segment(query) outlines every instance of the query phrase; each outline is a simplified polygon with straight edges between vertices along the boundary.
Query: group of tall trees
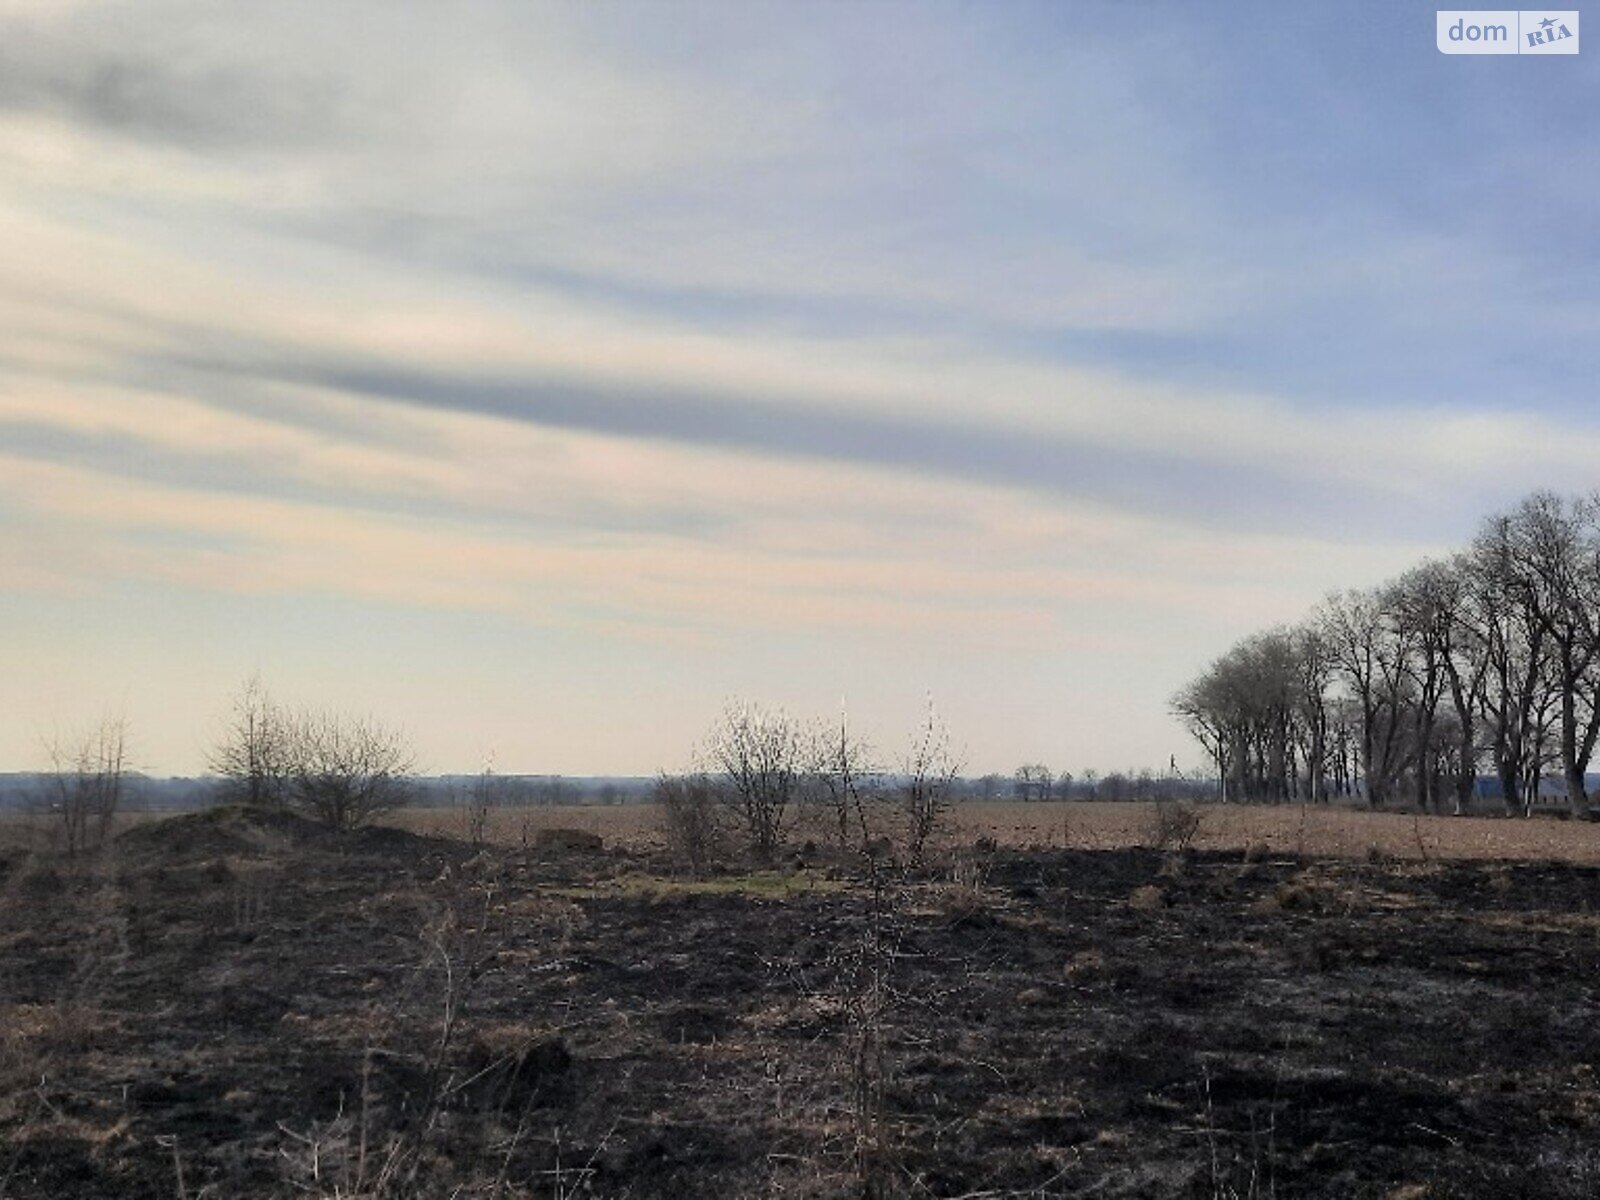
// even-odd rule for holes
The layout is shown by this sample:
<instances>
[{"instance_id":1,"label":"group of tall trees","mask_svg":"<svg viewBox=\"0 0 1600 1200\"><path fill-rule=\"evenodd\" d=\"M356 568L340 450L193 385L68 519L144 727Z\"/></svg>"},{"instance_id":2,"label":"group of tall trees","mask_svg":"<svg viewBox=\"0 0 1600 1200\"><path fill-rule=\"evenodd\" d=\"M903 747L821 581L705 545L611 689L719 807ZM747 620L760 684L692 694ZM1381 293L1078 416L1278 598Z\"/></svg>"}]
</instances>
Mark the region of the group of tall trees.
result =
<instances>
[{"instance_id":1,"label":"group of tall trees","mask_svg":"<svg viewBox=\"0 0 1600 1200\"><path fill-rule=\"evenodd\" d=\"M1577 497L1540 492L1486 521L1471 545L1448 559L1425 562L1379 588L1334 594L1299 625L1266 630L1235 645L1174 697L1173 706L1211 757L1224 799L1275 802L1358 795L1373 807L1411 801L1425 811L1466 811L1482 774L1494 777L1507 812L1524 814L1538 800L1541 780L1558 776L1573 816L1590 816L1585 779L1600 731L1600 493Z\"/></svg>"}]
</instances>

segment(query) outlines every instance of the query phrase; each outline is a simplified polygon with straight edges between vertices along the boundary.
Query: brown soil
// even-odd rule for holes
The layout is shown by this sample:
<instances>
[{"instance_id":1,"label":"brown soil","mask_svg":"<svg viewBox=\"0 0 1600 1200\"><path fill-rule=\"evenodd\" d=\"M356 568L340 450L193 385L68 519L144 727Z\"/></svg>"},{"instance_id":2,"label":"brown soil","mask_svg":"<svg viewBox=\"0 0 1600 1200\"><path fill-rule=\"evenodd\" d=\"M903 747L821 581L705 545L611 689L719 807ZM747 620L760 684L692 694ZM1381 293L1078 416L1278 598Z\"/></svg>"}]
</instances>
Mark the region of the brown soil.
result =
<instances>
[{"instance_id":1,"label":"brown soil","mask_svg":"<svg viewBox=\"0 0 1600 1200\"><path fill-rule=\"evenodd\" d=\"M335 838L287 817L268 822L225 811L140 827L95 864L0 855L0 1198L402 1195L438 1197L934 1196L1591 1197L1600 1193L1600 871L1570 864L1323 859L1213 851L1169 858L1141 849L966 852L941 868L872 883L867 864L813 856L783 869L682 881L651 851L480 850L393 829Z\"/></svg>"}]
</instances>

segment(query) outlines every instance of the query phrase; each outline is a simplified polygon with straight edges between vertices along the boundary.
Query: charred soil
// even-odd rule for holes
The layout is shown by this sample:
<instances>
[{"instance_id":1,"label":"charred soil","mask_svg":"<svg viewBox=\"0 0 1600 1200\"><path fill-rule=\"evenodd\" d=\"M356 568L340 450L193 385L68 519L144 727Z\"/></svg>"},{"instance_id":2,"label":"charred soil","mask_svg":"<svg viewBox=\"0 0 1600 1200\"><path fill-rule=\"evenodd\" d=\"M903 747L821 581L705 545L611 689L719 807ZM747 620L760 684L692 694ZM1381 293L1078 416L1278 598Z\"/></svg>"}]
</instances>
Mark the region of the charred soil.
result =
<instances>
[{"instance_id":1,"label":"charred soil","mask_svg":"<svg viewBox=\"0 0 1600 1200\"><path fill-rule=\"evenodd\" d=\"M0 1197L401 1196L434 1197L935 1196L1590 1197L1600 1193L1600 871L1562 864L1353 861L1125 851L971 851L941 868L893 874L847 859L691 881L646 852L479 849L391 830L337 838L293 820L225 811L141 827L93 862L0 857Z\"/></svg>"}]
</instances>

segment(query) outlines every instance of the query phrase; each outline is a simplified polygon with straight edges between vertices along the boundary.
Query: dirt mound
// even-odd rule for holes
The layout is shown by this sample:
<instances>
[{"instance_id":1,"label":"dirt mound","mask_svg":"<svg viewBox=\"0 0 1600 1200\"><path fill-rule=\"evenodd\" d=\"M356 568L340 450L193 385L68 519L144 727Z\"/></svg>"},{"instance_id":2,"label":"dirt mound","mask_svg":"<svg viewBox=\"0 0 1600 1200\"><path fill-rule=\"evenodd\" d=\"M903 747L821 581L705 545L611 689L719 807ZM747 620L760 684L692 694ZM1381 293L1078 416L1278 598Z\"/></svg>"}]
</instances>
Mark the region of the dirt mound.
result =
<instances>
[{"instance_id":1,"label":"dirt mound","mask_svg":"<svg viewBox=\"0 0 1600 1200\"><path fill-rule=\"evenodd\" d=\"M389 827L371 827L349 832L338 831L289 811L256 809L229 805L134 826L117 839L123 850L165 861L227 857L263 857L297 849L409 856L437 849L445 844L439 839Z\"/></svg>"}]
</instances>

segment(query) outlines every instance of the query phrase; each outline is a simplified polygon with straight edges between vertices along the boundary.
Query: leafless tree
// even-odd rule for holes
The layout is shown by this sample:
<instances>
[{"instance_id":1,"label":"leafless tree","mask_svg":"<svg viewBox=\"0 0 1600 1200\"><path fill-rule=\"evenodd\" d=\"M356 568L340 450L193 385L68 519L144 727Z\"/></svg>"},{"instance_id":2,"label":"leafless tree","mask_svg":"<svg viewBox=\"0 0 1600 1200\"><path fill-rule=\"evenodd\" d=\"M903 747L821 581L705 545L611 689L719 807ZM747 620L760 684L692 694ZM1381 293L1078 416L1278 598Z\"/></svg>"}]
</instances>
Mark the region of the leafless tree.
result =
<instances>
[{"instance_id":1,"label":"leafless tree","mask_svg":"<svg viewBox=\"0 0 1600 1200\"><path fill-rule=\"evenodd\" d=\"M404 805L408 801L415 758L402 734L374 720L329 713L299 715L292 723L290 795L292 805L336 830L354 830L379 815Z\"/></svg>"},{"instance_id":2,"label":"leafless tree","mask_svg":"<svg viewBox=\"0 0 1600 1200\"><path fill-rule=\"evenodd\" d=\"M1600 493L1574 498L1541 491L1487 521L1469 550L1448 560L1424 563L1382 587L1330 596L1308 624L1292 631L1270 631L1242 641L1173 697L1173 707L1213 758L1225 798L1325 797L1329 786L1344 791L1356 780L1373 808L1399 797L1412 796L1423 811L1467 811L1485 765L1497 775L1508 812L1527 812L1547 768L1559 770L1573 815L1590 815L1586 775L1600 739Z\"/></svg>"},{"instance_id":3,"label":"leafless tree","mask_svg":"<svg viewBox=\"0 0 1600 1200\"><path fill-rule=\"evenodd\" d=\"M869 811L880 795L879 774L873 765L871 748L850 731L847 711L842 706L837 725L820 728L814 735L810 758L816 794L825 807L840 847L853 843L864 848L875 836Z\"/></svg>"},{"instance_id":4,"label":"leafless tree","mask_svg":"<svg viewBox=\"0 0 1600 1200\"><path fill-rule=\"evenodd\" d=\"M1332 656L1321 632L1314 624L1305 624L1291 630L1293 679L1292 698L1294 734L1304 776L1303 790L1296 788L1296 799L1324 804L1328 801L1330 768L1334 768L1338 745L1335 726L1336 719L1330 696L1333 668Z\"/></svg>"},{"instance_id":5,"label":"leafless tree","mask_svg":"<svg viewBox=\"0 0 1600 1200\"><path fill-rule=\"evenodd\" d=\"M288 802L293 750L294 722L273 700L257 675L249 677L234 700L229 725L209 756L208 766L221 780L221 798L259 808L281 808Z\"/></svg>"},{"instance_id":6,"label":"leafless tree","mask_svg":"<svg viewBox=\"0 0 1600 1200\"><path fill-rule=\"evenodd\" d=\"M65 851L74 856L102 846L124 797L126 766L126 724L121 717L107 717L89 733L73 738L58 737L46 745L53 769L47 783L51 810L60 819Z\"/></svg>"},{"instance_id":7,"label":"leafless tree","mask_svg":"<svg viewBox=\"0 0 1600 1200\"><path fill-rule=\"evenodd\" d=\"M1299 790L1298 762L1305 737L1302 727L1308 705L1303 691L1325 677L1326 664L1320 657L1308 668L1307 649L1313 646L1321 657L1324 644L1282 627L1248 638L1217 659L1210 668L1173 698L1173 709L1202 743L1216 767L1223 800L1283 802ZM1325 713L1317 712L1310 736L1312 755L1320 765Z\"/></svg>"},{"instance_id":8,"label":"leafless tree","mask_svg":"<svg viewBox=\"0 0 1600 1200\"><path fill-rule=\"evenodd\" d=\"M708 736L701 752L708 772L717 775L725 791L726 801L745 826L752 849L763 858L771 857L782 840L787 816L798 796L804 773L805 741L800 725L785 713L738 702L731 703Z\"/></svg>"},{"instance_id":9,"label":"leafless tree","mask_svg":"<svg viewBox=\"0 0 1600 1200\"><path fill-rule=\"evenodd\" d=\"M1016 799L1023 801L1045 801L1050 800L1055 781L1053 774L1047 766L1041 763L1019 766L1014 773L1013 788Z\"/></svg>"},{"instance_id":10,"label":"leafless tree","mask_svg":"<svg viewBox=\"0 0 1600 1200\"><path fill-rule=\"evenodd\" d=\"M911 865L921 865L930 839L940 826L948 810L961 765L953 753L947 727L938 715L930 697L923 724L913 739L904 763L901 786L902 803L907 829L907 853Z\"/></svg>"},{"instance_id":11,"label":"leafless tree","mask_svg":"<svg viewBox=\"0 0 1600 1200\"><path fill-rule=\"evenodd\" d=\"M1473 693L1474 707L1488 727L1485 737L1493 771L1498 779L1506 812L1514 816L1524 811L1523 796L1535 794L1541 768L1535 748L1539 741L1536 715L1547 692L1544 685L1545 637L1543 628L1527 609L1518 603L1508 580L1510 519L1502 514L1487 521L1469 552L1471 588L1463 614L1464 645L1478 665ZM1532 778L1535 791L1528 794L1523 781Z\"/></svg>"},{"instance_id":12,"label":"leafless tree","mask_svg":"<svg viewBox=\"0 0 1600 1200\"><path fill-rule=\"evenodd\" d=\"M1320 614L1321 627L1335 665L1351 695L1360 716L1360 768L1363 793L1370 807L1382 808L1409 763L1406 717L1408 702L1406 691L1410 679L1405 658L1406 650L1380 594L1374 591L1347 591L1326 600Z\"/></svg>"},{"instance_id":13,"label":"leafless tree","mask_svg":"<svg viewBox=\"0 0 1600 1200\"><path fill-rule=\"evenodd\" d=\"M1463 756L1467 761L1466 776L1475 778L1474 756L1470 738L1474 722L1460 675L1464 662L1457 653L1467 584L1450 563L1432 561L1409 570L1383 591L1383 601L1404 651L1401 662L1409 679L1412 763L1418 807L1425 812L1437 810L1442 802L1441 785L1449 782L1461 808L1456 778ZM1454 719L1446 720L1443 704L1448 698L1455 697ZM1451 730L1454 754L1439 735L1445 724Z\"/></svg>"},{"instance_id":14,"label":"leafless tree","mask_svg":"<svg viewBox=\"0 0 1600 1200\"><path fill-rule=\"evenodd\" d=\"M1550 682L1558 694L1560 764L1571 810L1578 818L1590 815L1585 776L1600 733L1600 626L1595 605L1600 598L1600 502L1594 496L1572 499L1541 491L1526 500L1511 513L1504 527L1502 570L1510 593L1542 631L1547 642Z\"/></svg>"}]
</instances>

